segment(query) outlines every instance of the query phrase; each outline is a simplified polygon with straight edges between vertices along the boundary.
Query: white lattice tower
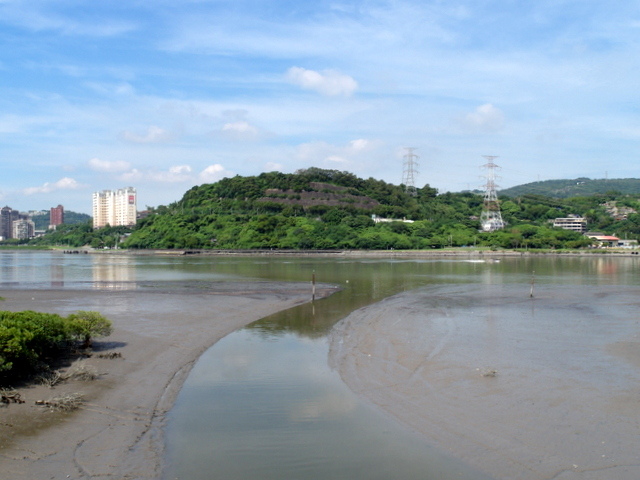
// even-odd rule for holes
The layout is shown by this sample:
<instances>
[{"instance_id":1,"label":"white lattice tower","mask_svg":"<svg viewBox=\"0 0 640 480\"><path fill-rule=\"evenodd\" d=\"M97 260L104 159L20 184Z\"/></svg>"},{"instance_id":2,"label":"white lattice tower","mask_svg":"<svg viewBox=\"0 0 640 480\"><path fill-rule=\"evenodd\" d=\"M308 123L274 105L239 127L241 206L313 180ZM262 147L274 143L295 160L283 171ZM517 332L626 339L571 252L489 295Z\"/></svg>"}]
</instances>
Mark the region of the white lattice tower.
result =
<instances>
[{"instance_id":1,"label":"white lattice tower","mask_svg":"<svg viewBox=\"0 0 640 480\"><path fill-rule=\"evenodd\" d=\"M497 186L495 182L496 177L495 170L501 168L493 162L497 156L483 156L487 161L482 168L487 168L488 172L486 178L483 209L480 217L481 229L488 232L504 228L505 224L502 218L500 210L499 203L497 196Z\"/></svg>"},{"instance_id":2,"label":"white lattice tower","mask_svg":"<svg viewBox=\"0 0 640 480\"><path fill-rule=\"evenodd\" d=\"M407 153L403 157L403 175L402 182L405 186L405 192L412 196L418 195L415 184L415 175L418 173L417 168L417 159L419 158L414 152L415 148L406 147Z\"/></svg>"}]
</instances>

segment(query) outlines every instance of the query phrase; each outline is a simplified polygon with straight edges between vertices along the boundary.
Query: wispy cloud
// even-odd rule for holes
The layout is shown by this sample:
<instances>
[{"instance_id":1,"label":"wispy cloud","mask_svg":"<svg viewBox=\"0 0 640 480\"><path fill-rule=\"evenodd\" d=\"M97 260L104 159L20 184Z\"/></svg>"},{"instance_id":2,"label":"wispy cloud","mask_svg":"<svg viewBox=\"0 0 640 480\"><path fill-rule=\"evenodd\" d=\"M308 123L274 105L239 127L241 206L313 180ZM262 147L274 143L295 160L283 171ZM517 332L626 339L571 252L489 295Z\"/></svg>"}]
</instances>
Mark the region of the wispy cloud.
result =
<instances>
[{"instance_id":1,"label":"wispy cloud","mask_svg":"<svg viewBox=\"0 0 640 480\"><path fill-rule=\"evenodd\" d=\"M173 134L166 130L157 126L149 126L144 134L139 134L129 131L125 131L120 135L124 140L133 143L138 143L142 144L151 143L164 143L170 141L174 138Z\"/></svg>"},{"instance_id":2,"label":"wispy cloud","mask_svg":"<svg viewBox=\"0 0 640 480\"><path fill-rule=\"evenodd\" d=\"M131 168L131 164L126 161L118 160L114 161L102 160L98 158L93 158L88 161L89 167L93 170L99 172L107 172L111 173L124 171Z\"/></svg>"},{"instance_id":3,"label":"wispy cloud","mask_svg":"<svg viewBox=\"0 0 640 480\"><path fill-rule=\"evenodd\" d=\"M328 96L350 96L357 90L358 86L357 82L351 77L333 70L326 70L319 72L299 67L291 67L287 72L286 76L289 82L306 90L312 90Z\"/></svg>"}]
</instances>

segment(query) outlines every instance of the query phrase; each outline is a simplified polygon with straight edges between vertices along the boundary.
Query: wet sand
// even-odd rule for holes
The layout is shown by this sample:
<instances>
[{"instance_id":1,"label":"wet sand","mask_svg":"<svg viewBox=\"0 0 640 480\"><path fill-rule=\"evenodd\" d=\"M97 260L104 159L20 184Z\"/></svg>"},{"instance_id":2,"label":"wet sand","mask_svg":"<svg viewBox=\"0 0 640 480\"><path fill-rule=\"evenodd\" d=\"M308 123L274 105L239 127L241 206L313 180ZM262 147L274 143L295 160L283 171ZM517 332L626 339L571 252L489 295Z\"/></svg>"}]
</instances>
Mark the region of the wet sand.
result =
<instances>
[{"instance_id":1,"label":"wet sand","mask_svg":"<svg viewBox=\"0 0 640 480\"><path fill-rule=\"evenodd\" d=\"M449 285L403 293L357 311L335 326L331 335L330 362L351 389L404 424L426 436L430 443L497 479L546 480L637 480L640 476L640 314L637 288L622 286L557 285L538 287L532 300L523 285Z\"/></svg>"},{"instance_id":2,"label":"wet sand","mask_svg":"<svg viewBox=\"0 0 640 480\"><path fill-rule=\"evenodd\" d=\"M114 333L107 338L95 340L93 356L82 361L97 370L101 377L91 382L63 382L52 389L39 385L19 389L25 404L12 404L0 410L0 470L2 478L33 480L46 479L157 479L161 477L164 445L162 433L165 417L193 364L204 351L224 336L254 321L282 310L311 300L310 285L272 282L224 282L193 291L177 292L161 288L142 290L4 290L0 307L4 310L35 310L67 315L78 310L98 310L114 323ZM61 396L66 393L82 393L86 402L82 408L72 413L51 413L44 407L35 405L35 401ZM315 298L321 298L336 290L332 287L318 284ZM120 353L122 358L100 358L99 354Z\"/></svg>"}]
</instances>

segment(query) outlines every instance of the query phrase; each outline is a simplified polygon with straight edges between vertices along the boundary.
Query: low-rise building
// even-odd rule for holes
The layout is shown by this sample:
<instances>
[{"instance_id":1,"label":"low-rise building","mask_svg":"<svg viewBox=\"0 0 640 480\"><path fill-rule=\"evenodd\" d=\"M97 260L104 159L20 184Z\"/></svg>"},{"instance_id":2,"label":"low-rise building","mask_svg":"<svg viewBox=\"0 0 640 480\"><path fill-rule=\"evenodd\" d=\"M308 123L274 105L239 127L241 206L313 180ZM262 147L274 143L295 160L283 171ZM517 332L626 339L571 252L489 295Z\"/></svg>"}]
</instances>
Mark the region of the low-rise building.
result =
<instances>
[{"instance_id":1,"label":"low-rise building","mask_svg":"<svg viewBox=\"0 0 640 480\"><path fill-rule=\"evenodd\" d=\"M563 218L555 218L553 221L553 226L556 227L568 230L576 231L582 233L586 232L587 228L587 221L585 218L577 216L570 216Z\"/></svg>"}]
</instances>

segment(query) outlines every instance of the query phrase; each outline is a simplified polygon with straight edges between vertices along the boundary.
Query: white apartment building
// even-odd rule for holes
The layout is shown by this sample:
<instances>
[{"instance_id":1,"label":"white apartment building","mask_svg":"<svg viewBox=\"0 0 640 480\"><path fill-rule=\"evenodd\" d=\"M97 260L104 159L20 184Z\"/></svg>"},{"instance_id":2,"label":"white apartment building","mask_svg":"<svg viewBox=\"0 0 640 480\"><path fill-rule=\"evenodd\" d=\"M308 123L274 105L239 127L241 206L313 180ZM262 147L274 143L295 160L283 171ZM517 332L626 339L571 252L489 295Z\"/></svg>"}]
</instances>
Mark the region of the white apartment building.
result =
<instances>
[{"instance_id":1,"label":"white apartment building","mask_svg":"<svg viewBox=\"0 0 640 480\"><path fill-rule=\"evenodd\" d=\"M93 228L100 228L107 225L114 226L131 226L136 224L137 206L137 196L136 189L132 187L126 187L115 191L109 190L105 190L93 193Z\"/></svg>"},{"instance_id":2,"label":"white apartment building","mask_svg":"<svg viewBox=\"0 0 640 480\"><path fill-rule=\"evenodd\" d=\"M577 216L571 216L564 218L555 218L552 222L554 227L558 227L567 230L577 231L582 233L586 232L587 228L587 221L585 218Z\"/></svg>"}]
</instances>

